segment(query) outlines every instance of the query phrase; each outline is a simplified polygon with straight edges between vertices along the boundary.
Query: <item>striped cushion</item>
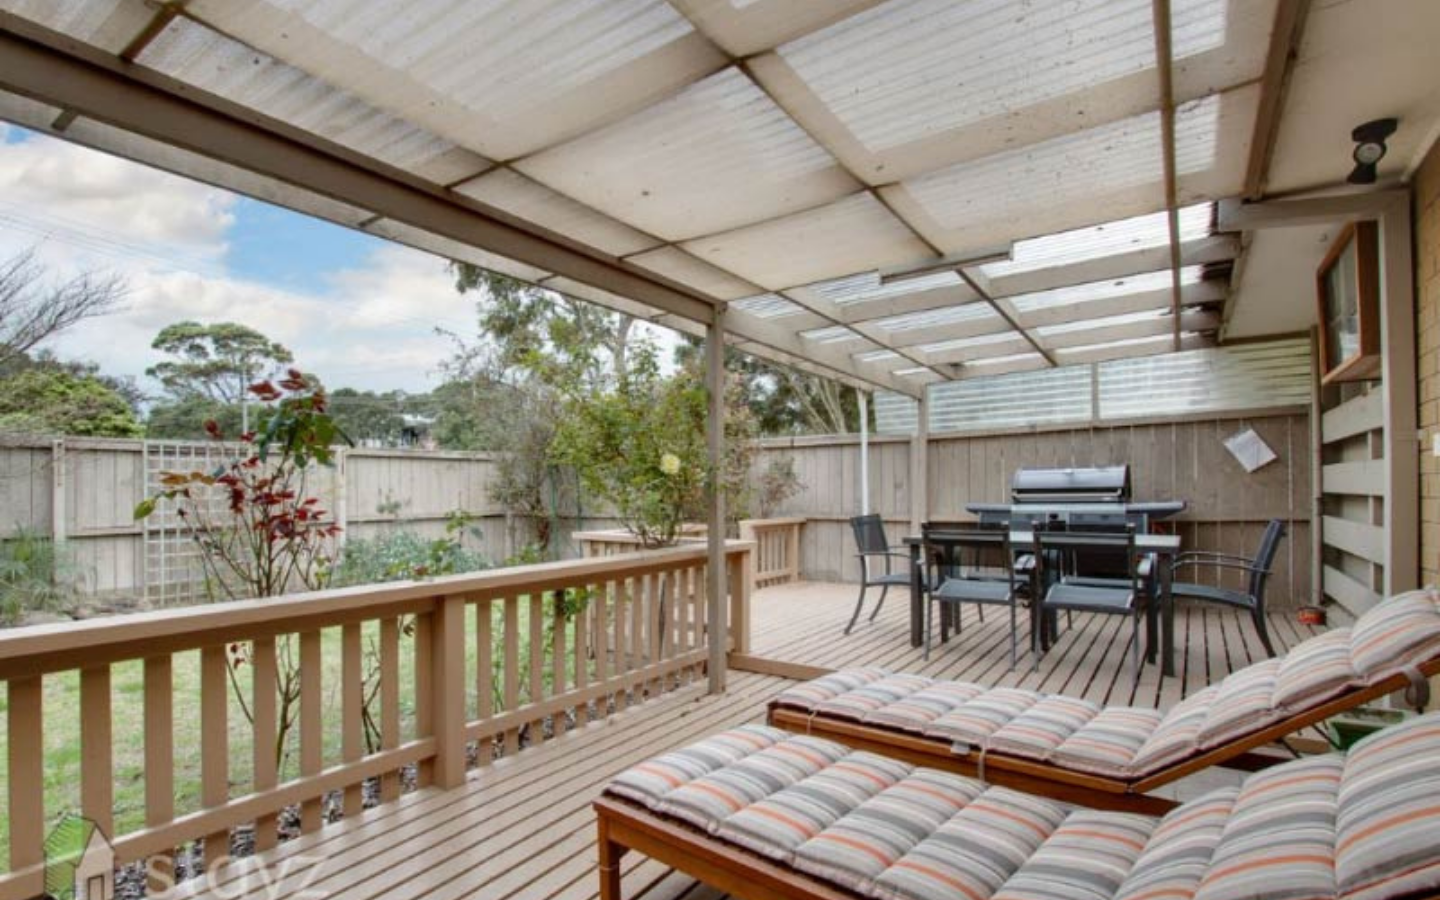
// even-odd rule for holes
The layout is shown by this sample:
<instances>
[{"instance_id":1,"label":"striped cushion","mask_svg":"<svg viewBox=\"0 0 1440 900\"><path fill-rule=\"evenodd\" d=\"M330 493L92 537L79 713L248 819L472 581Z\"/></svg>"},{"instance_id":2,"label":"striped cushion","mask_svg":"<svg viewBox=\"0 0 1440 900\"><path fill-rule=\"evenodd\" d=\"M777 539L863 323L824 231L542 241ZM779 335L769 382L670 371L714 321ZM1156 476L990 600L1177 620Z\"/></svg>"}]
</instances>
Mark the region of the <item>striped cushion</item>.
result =
<instances>
[{"instance_id":1,"label":"striped cushion","mask_svg":"<svg viewBox=\"0 0 1440 900\"><path fill-rule=\"evenodd\" d=\"M668 793L695 779L738 761L749 755L790 737L789 733L779 729L756 725L746 725L713 736L691 746L659 756L623 772L608 786L611 792L651 808Z\"/></svg>"},{"instance_id":2,"label":"striped cushion","mask_svg":"<svg viewBox=\"0 0 1440 900\"><path fill-rule=\"evenodd\" d=\"M1069 737L1098 715L1102 708L1097 704L1086 700L1057 695L1045 697L995 732L989 739L989 746L991 750L1031 759L1044 760Z\"/></svg>"},{"instance_id":3,"label":"striped cushion","mask_svg":"<svg viewBox=\"0 0 1440 900\"><path fill-rule=\"evenodd\" d=\"M1196 749L1199 732L1209 714L1211 705L1218 692L1218 686L1210 686L1189 696L1166 714L1159 727L1145 742L1135 756L1133 765L1136 775L1156 770L1192 754Z\"/></svg>"},{"instance_id":4,"label":"striped cushion","mask_svg":"<svg viewBox=\"0 0 1440 900\"><path fill-rule=\"evenodd\" d=\"M1205 721L1196 735L1197 744L1204 750L1229 742L1240 735L1254 731L1283 717L1284 713L1276 708L1273 701L1281 662L1277 659L1267 659L1235 672L1225 678L1220 685Z\"/></svg>"},{"instance_id":5,"label":"striped cushion","mask_svg":"<svg viewBox=\"0 0 1440 900\"><path fill-rule=\"evenodd\" d=\"M1106 707L1083 727L1067 738L1049 757L1052 762L1070 769L1114 777L1127 777L1133 769L1135 757L1144 743L1159 727L1164 715L1156 710L1132 707Z\"/></svg>"},{"instance_id":6,"label":"striped cushion","mask_svg":"<svg viewBox=\"0 0 1440 900\"><path fill-rule=\"evenodd\" d=\"M1342 894L1354 900L1372 900L1414 893L1440 891L1440 714L1430 714L1380 732L1355 745L1347 759L1338 801L1336 859L1337 877Z\"/></svg>"},{"instance_id":7,"label":"striped cushion","mask_svg":"<svg viewBox=\"0 0 1440 900\"><path fill-rule=\"evenodd\" d=\"M668 793L652 807L657 811L687 822L713 834L718 829L721 821L747 806L813 775L842 758L849 752L843 745L815 738L793 736L727 766L695 779Z\"/></svg>"},{"instance_id":8,"label":"striped cushion","mask_svg":"<svg viewBox=\"0 0 1440 900\"><path fill-rule=\"evenodd\" d=\"M1380 680L1402 666L1440 653L1440 606L1434 591L1428 589L1395 596L1377 605L1360 617L1351 629L1351 657L1357 672L1369 682Z\"/></svg>"},{"instance_id":9,"label":"striped cushion","mask_svg":"<svg viewBox=\"0 0 1440 900\"><path fill-rule=\"evenodd\" d=\"M967 900L989 897L1011 877L1064 820L1066 810L1054 802L994 786L944 824L874 880L871 896L910 900L939 900L950 898Z\"/></svg>"},{"instance_id":10,"label":"striped cushion","mask_svg":"<svg viewBox=\"0 0 1440 900\"><path fill-rule=\"evenodd\" d=\"M1152 834L1149 841L1116 895L1116 900L1191 900L1208 868L1239 792L1239 788L1225 788L1198 798L1167 814Z\"/></svg>"},{"instance_id":11,"label":"striped cushion","mask_svg":"<svg viewBox=\"0 0 1440 900\"><path fill-rule=\"evenodd\" d=\"M1291 649L1281 661L1274 694L1274 704L1279 707L1294 709L1303 708L1323 701L1358 683L1359 677L1351 660L1351 633L1349 628L1337 628L1307 640Z\"/></svg>"},{"instance_id":12,"label":"striped cushion","mask_svg":"<svg viewBox=\"0 0 1440 900\"><path fill-rule=\"evenodd\" d=\"M901 700L929 686L933 680L922 676L899 674L892 674L815 704L814 713L858 721L870 713Z\"/></svg>"},{"instance_id":13,"label":"striped cushion","mask_svg":"<svg viewBox=\"0 0 1440 900\"><path fill-rule=\"evenodd\" d=\"M992 734L1038 702L1044 696L1034 691L1009 688L995 688L958 707L935 720L924 732L928 736L949 740L975 747L982 747Z\"/></svg>"},{"instance_id":14,"label":"striped cushion","mask_svg":"<svg viewBox=\"0 0 1440 900\"><path fill-rule=\"evenodd\" d=\"M717 832L718 836L766 857L789 861L797 847L833 824L851 810L910 775L912 766L872 754L857 751L800 782L753 803L724 820Z\"/></svg>"},{"instance_id":15,"label":"striped cushion","mask_svg":"<svg viewBox=\"0 0 1440 900\"><path fill-rule=\"evenodd\" d=\"M938 681L921 690L866 715L863 720L867 724L894 728L908 732L920 733L936 719L986 691L982 686L962 682Z\"/></svg>"},{"instance_id":16,"label":"striped cushion","mask_svg":"<svg viewBox=\"0 0 1440 900\"><path fill-rule=\"evenodd\" d=\"M994 896L994 900L1110 900L1130 871L1155 826L1155 820L1149 817L1113 812L1082 810L1070 814L1063 824Z\"/></svg>"},{"instance_id":17,"label":"striped cushion","mask_svg":"<svg viewBox=\"0 0 1440 900\"><path fill-rule=\"evenodd\" d=\"M1336 801L1344 760L1335 754L1294 761L1250 776L1242 786L1194 900L1248 900L1261 896L1275 900L1309 900L1336 896L1334 856Z\"/></svg>"},{"instance_id":18,"label":"striped cushion","mask_svg":"<svg viewBox=\"0 0 1440 900\"><path fill-rule=\"evenodd\" d=\"M818 704L887 676L890 672L877 668L857 668L830 673L819 678L791 687L777 695L774 700L777 705L811 711Z\"/></svg>"}]
</instances>

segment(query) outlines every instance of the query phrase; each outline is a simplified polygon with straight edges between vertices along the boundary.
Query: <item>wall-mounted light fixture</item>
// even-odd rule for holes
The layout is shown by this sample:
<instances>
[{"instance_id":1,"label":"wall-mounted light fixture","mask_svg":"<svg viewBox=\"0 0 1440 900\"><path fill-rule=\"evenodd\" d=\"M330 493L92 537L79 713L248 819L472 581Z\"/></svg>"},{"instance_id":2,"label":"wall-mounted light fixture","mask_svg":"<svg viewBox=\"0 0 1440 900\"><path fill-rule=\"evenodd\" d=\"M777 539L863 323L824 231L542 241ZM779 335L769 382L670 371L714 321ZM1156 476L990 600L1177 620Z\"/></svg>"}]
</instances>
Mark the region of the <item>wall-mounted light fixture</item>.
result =
<instances>
[{"instance_id":1,"label":"wall-mounted light fixture","mask_svg":"<svg viewBox=\"0 0 1440 900\"><path fill-rule=\"evenodd\" d=\"M1356 165L1347 178L1348 183L1366 185L1375 183L1377 176L1377 165L1387 152L1386 139L1396 131L1398 120L1394 118L1383 118L1368 122L1356 127L1352 132L1352 139L1357 143L1351 155Z\"/></svg>"}]
</instances>

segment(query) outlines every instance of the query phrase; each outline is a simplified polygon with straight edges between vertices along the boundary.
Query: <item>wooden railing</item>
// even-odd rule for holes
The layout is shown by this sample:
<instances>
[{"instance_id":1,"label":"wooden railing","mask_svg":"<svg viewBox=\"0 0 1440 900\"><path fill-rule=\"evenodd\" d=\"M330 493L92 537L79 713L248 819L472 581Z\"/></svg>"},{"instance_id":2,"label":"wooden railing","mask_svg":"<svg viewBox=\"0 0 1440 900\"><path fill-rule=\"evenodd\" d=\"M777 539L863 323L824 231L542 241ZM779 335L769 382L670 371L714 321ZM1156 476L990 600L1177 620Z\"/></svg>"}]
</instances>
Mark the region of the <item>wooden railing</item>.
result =
<instances>
[{"instance_id":1,"label":"wooden railing","mask_svg":"<svg viewBox=\"0 0 1440 900\"><path fill-rule=\"evenodd\" d=\"M803 518L742 519L739 523L739 540L756 544L751 559L750 579L752 588L800 581L800 533L807 520ZM634 551L642 545L638 537L622 529L574 532L571 538L579 545L583 558L595 558ZM679 541L683 544L704 542L706 528L700 525L689 526Z\"/></svg>"},{"instance_id":2,"label":"wooden railing","mask_svg":"<svg viewBox=\"0 0 1440 900\"><path fill-rule=\"evenodd\" d=\"M742 541L752 542L757 546L752 558L754 587L763 587L800 581L801 575L800 543L801 531L806 522L805 518L774 518L768 519L743 520L739 524L739 536Z\"/></svg>"},{"instance_id":3,"label":"wooden railing","mask_svg":"<svg viewBox=\"0 0 1440 900\"><path fill-rule=\"evenodd\" d=\"M455 787L464 781L469 753L480 766L697 679L707 660L706 548L686 547L516 568L416 582L371 586L14 630L0 635L0 677L7 685L9 872L0 876L0 900L20 900L43 893L44 836L61 809L46 808L46 731L63 732L60 710L47 710L46 683L79 673L80 812L110 835L118 864L147 859L152 876L166 876L175 848L203 838L206 865L229 855L231 829L254 822L257 850L275 846L279 815L298 806L301 831L317 831L328 817L359 813L367 781L382 802L397 798L404 784ZM729 644L738 653L748 649L748 543L727 546ZM176 688L198 670L199 747L176 746ZM143 816L117 808L115 772L133 766L144 772ZM198 754L199 808L176 810L177 767ZM294 721L295 772L281 771L275 751L286 721ZM143 747L112 740L116 724L141 726ZM253 750L232 754L231 736L247 724ZM325 698L339 694L339 706L326 721Z\"/></svg>"}]
</instances>

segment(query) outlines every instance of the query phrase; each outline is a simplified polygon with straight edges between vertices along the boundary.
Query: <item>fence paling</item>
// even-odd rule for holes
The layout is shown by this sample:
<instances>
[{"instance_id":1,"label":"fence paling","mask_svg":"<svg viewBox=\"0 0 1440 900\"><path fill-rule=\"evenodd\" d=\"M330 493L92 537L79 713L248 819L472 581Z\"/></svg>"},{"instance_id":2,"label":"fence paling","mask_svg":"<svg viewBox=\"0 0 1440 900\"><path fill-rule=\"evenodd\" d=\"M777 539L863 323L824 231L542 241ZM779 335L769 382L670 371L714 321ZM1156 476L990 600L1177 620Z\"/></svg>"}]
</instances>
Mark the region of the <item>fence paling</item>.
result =
<instances>
[{"instance_id":1,"label":"fence paling","mask_svg":"<svg viewBox=\"0 0 1440 900\"><path fill-rule=\"evenodd\" d=\"M704 548L696 546L396 585L386 585L88 621L66 629L19 629L0 637L0 678L8 681L10 874L0 875L0 900L19 900L42 892L45 715L43 676L80 670L83 722L81 764L82 811L113 832L115 748L111 733L114 664L143 659L144 827L113 836L119 863L152 858L150 868L161 882L175 847L203 838L207 863L228 854L230 829L254 822L257 850L275 846L279 813L298 805L304 832L322 828L325 795L338 792L344 816L361 810L364 783L376 778L382 802L400 795L402 768L416 766L416 783L452 787L463 781L467 744L478 740L479 764L487 763L497 741L505 754L542 743L597 715L684 685L704 668ZM200 651L200 810L175 813L174 654ZM243 796L230 796L230 704L237 699L250 718L253 738L253 789ZM413 634L415 740L401 741L401 639ZM338 761L326 766L322 698L336 687L321 680L336 676L343 717ZM275 757L284 718L293 715L299 746L298 775L282 782ZM728 613L736 630L748 623L746 584L736 580ZM251 683L242 698L231 653L247 644ZM474 607L477 673L466 672L466 610ZM732 574L749 568L750 545L733 543L727 550ZM378 632L372 675L365 674L367 628ZM338 668L325 666L326 635L338 634ZM279 705L296 673L289 666L298 666L299 689L288 714ZM501 606L503 647L495 654L495 606ZM378 748L367 745L366 730L378 717ZM467 720L467 692L474 687L476 719ZM737 650L749 642L738 629L731 636Z\"/></svg>"}]
</instances>

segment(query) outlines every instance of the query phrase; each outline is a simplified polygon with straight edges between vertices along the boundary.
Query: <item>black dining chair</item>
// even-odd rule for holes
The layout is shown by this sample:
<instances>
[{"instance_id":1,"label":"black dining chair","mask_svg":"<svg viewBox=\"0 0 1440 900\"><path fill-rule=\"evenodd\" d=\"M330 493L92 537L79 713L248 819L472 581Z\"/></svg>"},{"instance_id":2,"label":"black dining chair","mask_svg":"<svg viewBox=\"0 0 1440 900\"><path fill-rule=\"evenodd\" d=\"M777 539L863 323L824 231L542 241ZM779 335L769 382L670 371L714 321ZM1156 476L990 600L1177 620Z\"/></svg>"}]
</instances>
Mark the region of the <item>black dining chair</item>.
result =
<instances>
[{"instance_id":1,"label":"black dining chair","mask_svg":"<svg viewBox=\"0 0 1440 900\"><path fill-rule=\"evenodd\" d=\"M1137 555L1134 529L1126 528L1123 532L1105 531L1074 531L1038 527L1034 532L1034 551L1039 567L1039 583L1043 592L1037 615L1032 617L1032 649L1035 654L1034 669L1038 669L1039 658L1048 646L1050 620L1058 611L1091 613L1129 616L1132 622L1132 654L1134 674L1138 681L1140 670L1140 619L1147 612L1149 591L1141 572L1141 558ZM1103 579L1081 574L1098 561L1108 571Z\"/></svg>"},{"instance_id":2,"label":"black dining chair","mask_svg":"<svg viewBox=\"0 0 1440 900\"><path fill-rule=\"evenodd\" d=\"M1267 524L1255 556L1251 558L1206 551L1190 551L1177 556L1172 568L1172 573L1186 567L1209 566L1247 572L1247 586L1243 591L1192 583L1172 583L1171 589L1173 598L1215 603L1249 611L1260 639L1268 655L1274 657L1275 651L1268 632L1265 608L1266 589L1273 564L1281 542L1288 532L1285 521L1274 519Z\"/></svg>"},{"instance_id":3,"label":"black dining chair","mask_svg":"<svg viewBox=\"0 0 1440 900\"><path fill-rule=\"evenodd\" d=\"M926 586L925 629L925 659L929 658L932 640L933 611L938 604L943 613L951 605L957 609L953 618L958 633L960 626L959 606L967 603L979 605L982 620L985 605L1008 606L1010 613L1010 669L1015 669L1018 652L1018 610L1028 577L1016 565L1007 528L993 529L924 524L922 528L923 557L927 568L923 579Z\"/></svg>"},{"instance_id":4,"label":"black dining chair","mask_svg":"<svg viewBox=\"0 0 1440 900\"><path fill-rule=\"evenodd\" d=\"M854 612L844 631L845 636L850 634L860 617L867 591L872 587L881 587L881 594L868 620L873 621L879 613L890 586L909 586L911 579L909 568L909 553L902 548L891 546L885 533L881 517L877 514L868 514L851 518L850 522L858 550L858 555L861 571L861 587ZM872 570L872 560L884 559L884 573L877 573ZM895 557L903 561L897 572L892 562Z\"/></svg>"}]
</instances>

